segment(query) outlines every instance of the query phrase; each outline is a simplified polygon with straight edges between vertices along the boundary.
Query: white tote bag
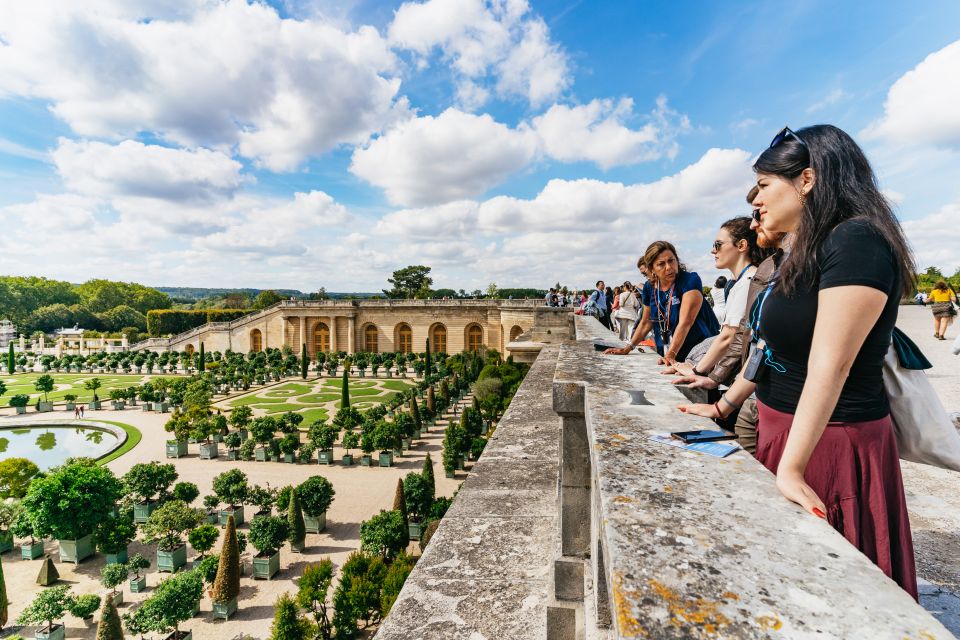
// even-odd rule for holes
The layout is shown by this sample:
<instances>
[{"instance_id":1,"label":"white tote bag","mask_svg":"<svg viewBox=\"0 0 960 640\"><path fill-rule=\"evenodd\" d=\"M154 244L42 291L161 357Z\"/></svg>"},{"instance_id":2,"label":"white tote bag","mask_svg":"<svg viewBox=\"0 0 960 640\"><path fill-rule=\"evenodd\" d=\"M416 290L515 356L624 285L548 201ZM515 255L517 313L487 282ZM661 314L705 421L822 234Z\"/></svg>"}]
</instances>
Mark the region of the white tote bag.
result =
<instances>
[{"instance_id":1,"label":"white tote bag","mask_svg":"<svg viewBox=\"0 0 960 640\"><path fill-rule=\"evenodd\" d=\"M890 410L901 458L908 461L927 464L960 472L960 436L923 370L902 368L895 349L892 344L885 357L883 369L884 386L889 400Z\"/></svg>"}]
</instances>

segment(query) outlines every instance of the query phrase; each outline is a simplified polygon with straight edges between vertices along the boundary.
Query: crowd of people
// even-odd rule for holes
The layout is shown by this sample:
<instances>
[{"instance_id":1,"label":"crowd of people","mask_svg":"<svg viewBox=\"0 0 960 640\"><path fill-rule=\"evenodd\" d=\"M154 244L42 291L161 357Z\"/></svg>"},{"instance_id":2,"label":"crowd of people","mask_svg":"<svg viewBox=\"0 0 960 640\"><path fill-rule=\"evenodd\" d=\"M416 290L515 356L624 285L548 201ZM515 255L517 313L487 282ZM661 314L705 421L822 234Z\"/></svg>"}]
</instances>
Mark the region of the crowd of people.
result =
<instances>
[{"instance_id":1,"label":"crowd of people","mask_svg":"<svg viewBox=\"0 0 960 640\"><path fill-rule=\"evenodd\" d=\"M601 281L583 304L583 310L617 331L628 344L604 352L611 355L628 355L651 334L664 374L675 376L673 382L708 389L709 403L680 405L679 411L711 418L735 433L740 443L774 474L781 494L832 525L916 599L917 587L913 547L894 431L882 376L883 361L890 345L902 292L913 292L914 263L903 232L862 150L850 136L834 126L818 125L794 131L784 127L753 164L757 182L746 197L753 215L733 217L719 226L711 250L717 267L729 274L713 288L714 308L706 302L700 276L686 267L674 244L663 240L650 243L637 265L646 281L637 287L628 282L612 291ZM950 301L940 288L936 304ZM939 317L937 337L946 330Z\"/></svg>"}]
</instances>

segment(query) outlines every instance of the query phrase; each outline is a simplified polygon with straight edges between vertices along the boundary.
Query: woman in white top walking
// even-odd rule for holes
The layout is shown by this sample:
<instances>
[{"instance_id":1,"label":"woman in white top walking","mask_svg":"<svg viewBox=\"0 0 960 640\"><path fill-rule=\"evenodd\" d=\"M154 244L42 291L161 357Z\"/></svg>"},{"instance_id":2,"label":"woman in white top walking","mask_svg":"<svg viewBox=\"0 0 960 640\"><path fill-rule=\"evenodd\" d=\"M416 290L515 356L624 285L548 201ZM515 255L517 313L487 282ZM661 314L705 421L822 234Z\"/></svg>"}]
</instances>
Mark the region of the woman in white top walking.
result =
<instances>
[{"instance_id":1,"label":"woman in white top walking","mask_svg":"<svg viewBox=\"0 0 960 640\"><path fill-rule=\"evenodd\" d=\"M630 341L634 326L638 317L639 302L633 286L629 281L624 282L619 295L619 307L617 316L619 323L619 336L621 340Z\"/></svg>"}]
</instances>

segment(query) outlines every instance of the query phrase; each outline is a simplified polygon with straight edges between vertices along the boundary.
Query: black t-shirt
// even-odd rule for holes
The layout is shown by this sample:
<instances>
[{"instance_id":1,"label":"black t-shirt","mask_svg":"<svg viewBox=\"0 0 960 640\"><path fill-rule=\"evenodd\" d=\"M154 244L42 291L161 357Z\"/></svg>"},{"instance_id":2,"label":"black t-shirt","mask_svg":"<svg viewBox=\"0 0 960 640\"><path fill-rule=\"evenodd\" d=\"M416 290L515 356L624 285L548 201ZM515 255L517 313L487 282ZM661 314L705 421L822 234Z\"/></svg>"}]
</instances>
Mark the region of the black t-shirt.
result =
<instances>
[{"instance_id":1,"label":"black t-shirt","mask_svg":"<svg viewBox=\"0 0 960 640\"><path fill-rule=\"evenodd\" d=\"M795 414L804 383L818 307L818 290L834 287L858 285L872 287L887 294L887 302L854 361L830 422L855 422L883 419L890 411L883 385L882 363L891 341L891 334L896 321L901 290L900 267L888 242L868 223L856 219L840 223L825 239L817 253L818 276L812 286L801 288L788 298L775 288L761 308L760 331L772 353L772 360L782 365L786 372L767 366L757 382L757 396L760 401L780 411Z\"/></svg>"}]
</instances>

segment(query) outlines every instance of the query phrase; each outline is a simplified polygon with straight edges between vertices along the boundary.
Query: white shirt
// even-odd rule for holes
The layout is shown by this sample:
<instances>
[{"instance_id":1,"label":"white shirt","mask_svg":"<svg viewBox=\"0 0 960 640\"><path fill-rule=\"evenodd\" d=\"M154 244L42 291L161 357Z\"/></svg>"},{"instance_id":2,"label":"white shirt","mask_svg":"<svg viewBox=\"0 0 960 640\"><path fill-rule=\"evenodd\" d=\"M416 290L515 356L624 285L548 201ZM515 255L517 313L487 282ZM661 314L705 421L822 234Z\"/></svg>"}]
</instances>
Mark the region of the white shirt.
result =
<instances>
[{"instance_id":1,"label":"white shirt","mask_svg":"<svg viewBox=\"0 0 960 640\"><path fill-rule=\"evenodd\" d=\"M745 317L747 312L746 308L749 292L749 285L756 272L756 268L753 267L739 279L735 283L726 298L724 315L720 320L722 325L737 327Z\"/></svg>"},{"instance_id":2,"label":"white shirt","mask_svg":"<svg viewBox=\"0 0 960 640\"><path fill-rule=\"evenodd\" d=\"M618 318L633 320L637 320L638 316L637 307L637 299L634 293L628 290L619 294L619 301Z\"/></svg>"},{"instance_id":3,"label":"white shirt","mask_svg":"<svg viewBox=\"0 0 960 640\"><path fill-rule=\"evenodd\" d=\"M726 309L725 293L723 287L714 287L711 291L711 295L714 301L713 310L718 320L722 323L725 315Z\"/></svg>"}]
</instances>

